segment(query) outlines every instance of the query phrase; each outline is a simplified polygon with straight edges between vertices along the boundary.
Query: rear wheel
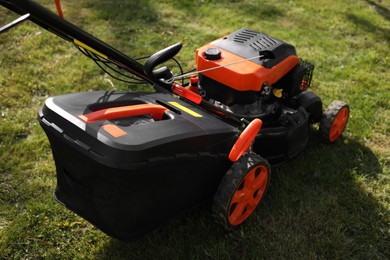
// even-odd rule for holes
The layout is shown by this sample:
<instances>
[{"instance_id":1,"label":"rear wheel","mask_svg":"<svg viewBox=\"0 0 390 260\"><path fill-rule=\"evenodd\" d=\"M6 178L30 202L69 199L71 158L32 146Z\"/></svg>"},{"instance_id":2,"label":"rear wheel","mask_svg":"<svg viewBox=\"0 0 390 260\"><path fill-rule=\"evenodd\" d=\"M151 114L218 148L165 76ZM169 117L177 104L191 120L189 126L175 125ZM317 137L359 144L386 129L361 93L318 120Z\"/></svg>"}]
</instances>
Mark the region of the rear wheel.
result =
<instances>
[{"instance_id":1,"label":"rear wheel","mask_svg":"<svg viewBox=\"0 0 390 260\"><path fill-rule=\"evenodd\" d=\"M233 229L241 224L252 214L263 198L270 179L270 166L266 160L254 153L245 153L238 161L233 164L223 177L215 195L212 209L213 215L216 221L221 224L224 228L229 230Z\"/></svg>"},{"instance_id":2,"label":"rear wheel","mask_svg":"<svg viewBox=\"0 0 390 260\"><path fill-rule=\"evenodd\" d=\"M320 136L321 140L327 143L332 143L338 140L343 132L348 121L349 115L349 106L345 103L341 101L333 101L328 107L326 111L324 111L323 117L320 123L319 132L320 130Z\"/></svg>"}]
</instances>

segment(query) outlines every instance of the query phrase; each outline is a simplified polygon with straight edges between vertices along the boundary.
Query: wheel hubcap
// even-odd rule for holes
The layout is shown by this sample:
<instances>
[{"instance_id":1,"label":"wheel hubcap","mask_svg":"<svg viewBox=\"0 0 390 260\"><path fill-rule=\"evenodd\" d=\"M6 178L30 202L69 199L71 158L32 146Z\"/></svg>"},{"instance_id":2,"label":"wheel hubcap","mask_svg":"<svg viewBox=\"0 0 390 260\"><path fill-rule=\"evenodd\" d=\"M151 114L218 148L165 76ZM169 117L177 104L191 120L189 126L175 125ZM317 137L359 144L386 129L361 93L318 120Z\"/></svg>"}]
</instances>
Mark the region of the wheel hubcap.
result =
<instances>
[{"instance_id":1,"label":"wheel hubcap","mask_svg":"<svg viewBox=\"0 0 390 260\"><path fill-rule=\"evenodd\" d=\"M261 165L253 168L249 171L241 182L234 194L230 203L229 210L228 218L229 222L233 225L237 225L241 224L244 220L248 218L256 208L264 194L267 185L268 179L268 171L265 166Z\"/></svg>"},{"instance_id":2,"label":"wheel hubcap","mask_svg":"<svg viewBox=\"0 0 390 260\"><path fill-rule=\"evenodd\" d=\"M335 118L333 122L331 127L330 132L329 138L331 142L333 142L337 140L338 138L342 133L344 129L348 119L349 111L347 107L345 107L341 109Z\"/></svg>"}]
</instances>

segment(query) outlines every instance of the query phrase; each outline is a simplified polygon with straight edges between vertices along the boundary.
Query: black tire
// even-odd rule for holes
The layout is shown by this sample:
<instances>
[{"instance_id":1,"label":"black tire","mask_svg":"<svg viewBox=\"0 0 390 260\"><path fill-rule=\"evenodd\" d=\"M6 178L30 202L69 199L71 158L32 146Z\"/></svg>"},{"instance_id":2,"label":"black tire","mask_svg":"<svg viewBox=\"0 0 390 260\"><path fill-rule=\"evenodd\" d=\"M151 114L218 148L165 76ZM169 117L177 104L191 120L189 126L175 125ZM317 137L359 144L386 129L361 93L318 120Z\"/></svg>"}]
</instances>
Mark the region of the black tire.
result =
<instances>
[{"instance_id":1,"label":"black tire","mask_svg":"<svg viewBox=\"0 0 390 260\"><path fill-rule=\"evenodd\" d=\"M332 102L324 112L321 120L319 129L320 137L321 141L328 143L333 143L337 141L340 137L344 130L348 121L349 115L350 110L348 105L344 102L336 100Z\"/></svg>"},{"instance_id":2,"label":"black tire","mask_svg":"<svg viewBox=\"0 0 390 260\"><path fill-rule=\"evenodd\" d=\"M223 226L226 230L233 230L244 222L254 211L263 199L269 183L271 171L269 163L265 159L254 153L246 153L236 162L232 164L231 168L226 173L222 179L214 198L212 209L212 213L215 221Z\"/></svg>"},{"instance_id":3,"label":"black tire","mask_svg":"<svg viewBox=\"0 0 390 260\"><path fill-rule=\"evenodd\" d=\"M320 98L314 92L308 91L302 91L297 97L297 101L299 105L306 109L306 110L309 114L309 119L311 123L316 123L320 122L321 119L323 114L322 107L322 102Z\"/></svg>"}]
</instances>

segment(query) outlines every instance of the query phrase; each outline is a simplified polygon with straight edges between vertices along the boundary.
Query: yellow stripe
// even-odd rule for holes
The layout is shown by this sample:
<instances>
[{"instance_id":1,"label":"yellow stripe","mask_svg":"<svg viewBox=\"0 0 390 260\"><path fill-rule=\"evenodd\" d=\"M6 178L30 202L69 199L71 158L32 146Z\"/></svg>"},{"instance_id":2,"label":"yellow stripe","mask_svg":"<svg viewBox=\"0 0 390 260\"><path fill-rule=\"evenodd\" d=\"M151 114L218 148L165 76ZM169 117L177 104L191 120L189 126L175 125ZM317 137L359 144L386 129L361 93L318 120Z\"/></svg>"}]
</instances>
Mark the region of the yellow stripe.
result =
<instances>
[{"instance_id":1,"label":"yellow stripe","mask_svg":"<svg viewBox=\"0 0 390 260\"><path fill-rule=\"evenodd\" d=\"M74 44L75 44L83 48L92 52L93 53L97 54L97 55L106 59L107 59L109 58L105 55L101 53L87 45L81 42L76 39L74 39Z\"/></svg>"},{"instance_id":2,"label":"yellow stripe","mask_svg":"<svg viewBox=\"0 0 390 260\"><path fill-rule=\"evenodd\" d=\"M191 115L195 117L201 117L203 116L199 114L188 108L183 106L176 102L170 102L168 103L178 108Z\"/></svg>"}]
</instances>

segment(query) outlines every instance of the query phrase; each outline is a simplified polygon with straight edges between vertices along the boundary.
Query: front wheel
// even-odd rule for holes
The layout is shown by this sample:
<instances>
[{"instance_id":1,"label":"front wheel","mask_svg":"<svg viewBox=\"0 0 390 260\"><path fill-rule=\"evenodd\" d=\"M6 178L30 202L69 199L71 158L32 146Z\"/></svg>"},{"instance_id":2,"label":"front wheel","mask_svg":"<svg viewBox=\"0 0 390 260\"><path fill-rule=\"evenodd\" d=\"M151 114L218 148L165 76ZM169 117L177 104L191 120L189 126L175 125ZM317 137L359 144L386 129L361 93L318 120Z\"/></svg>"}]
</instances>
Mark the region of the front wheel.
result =
<instances>
[{"instance_id":1,"label":"front wheel","mask_svg":"<svg viewBox=\"0 0 390 260\"><path fill-rule=\"evenodd\" d=\"M324 112L323 116L321 120L319 129L320 133L320 137L323 142L328 143L332 143L338 140L345 128L348 121L349 115L349 106L345 103L341 101L333 101Z\"/></svg>"},{"instance_id":2,"label":"front wheel","mask_svg":"<svg viewBox=\"0 0 390 260\"><path fill-rule=\"evenodd\" d=\"M270 180L270 165L265 159L254 153L246 153L236 162L232 164L231 168L226 173L222 179L214 198L212 210L213 215L216 221L226 229L231 230L237 227L241 224L252 214L263 198Z\"/></svg>"}]
</instances>

